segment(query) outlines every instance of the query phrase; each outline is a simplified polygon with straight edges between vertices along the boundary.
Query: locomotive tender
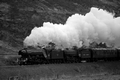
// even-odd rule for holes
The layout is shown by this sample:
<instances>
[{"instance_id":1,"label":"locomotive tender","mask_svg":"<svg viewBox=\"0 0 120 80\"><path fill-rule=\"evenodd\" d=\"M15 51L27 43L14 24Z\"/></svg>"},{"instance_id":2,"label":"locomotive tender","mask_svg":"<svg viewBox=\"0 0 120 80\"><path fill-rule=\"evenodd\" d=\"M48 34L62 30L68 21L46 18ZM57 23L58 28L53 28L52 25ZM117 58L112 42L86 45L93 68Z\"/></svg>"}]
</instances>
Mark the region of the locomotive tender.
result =
<instances>
[{"instance_id":1,"label":"locomotive tender","mask_svg":"<svg viewBox=\"0 0 120 80\"><path fill-rule=\"evenodd\" d=\"M20 66L22 64L44 64L48 63L46 64L53 63L61 63L76 62L81 62L83 60L90 61L105 60L119 60L120 58L120 49L110 48L80 48L82 49L78 48L80 49L74 48L76 49L69 49L71 50L67 49L65 50L57 49L52 49L42 48L38 50L29 50L25 48L25 49L20 50L18 53L18 54L22 56L19 58L19 62Z\"/></svg>"}]
</instances>

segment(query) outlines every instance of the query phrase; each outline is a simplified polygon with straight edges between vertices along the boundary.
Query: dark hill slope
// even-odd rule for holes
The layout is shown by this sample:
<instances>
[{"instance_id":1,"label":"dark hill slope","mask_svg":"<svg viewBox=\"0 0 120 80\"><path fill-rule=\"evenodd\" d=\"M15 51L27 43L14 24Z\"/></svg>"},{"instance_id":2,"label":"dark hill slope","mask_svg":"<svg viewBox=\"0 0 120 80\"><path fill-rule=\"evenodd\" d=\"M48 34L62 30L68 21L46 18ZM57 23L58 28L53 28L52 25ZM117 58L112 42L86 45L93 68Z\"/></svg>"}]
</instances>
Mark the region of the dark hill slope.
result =
<instances>
[{"instance_id":1,"label":"dark hill slope","mask_svg":"<svg viewBox=\"0 0 120 80\"><path fill-rule=\"evenodd\" d=\"M105 9L111 12L115 12L117 14L114 16L120 16L120 1L118 0L1 0L0 3L0 42L1 42L0 44L4 44L4 43L12 47L22 47L22 43L25 37L30 34L30 32L34 27L35 26L42 26L43 22L48 22L58 23L62 23L64 24L67 18L71 15L75 13L85 14L85 13L89 12L91 6L92 7L96 7ZM2 45L1 47L3 47Z\"/></svg>"}]
</instances>

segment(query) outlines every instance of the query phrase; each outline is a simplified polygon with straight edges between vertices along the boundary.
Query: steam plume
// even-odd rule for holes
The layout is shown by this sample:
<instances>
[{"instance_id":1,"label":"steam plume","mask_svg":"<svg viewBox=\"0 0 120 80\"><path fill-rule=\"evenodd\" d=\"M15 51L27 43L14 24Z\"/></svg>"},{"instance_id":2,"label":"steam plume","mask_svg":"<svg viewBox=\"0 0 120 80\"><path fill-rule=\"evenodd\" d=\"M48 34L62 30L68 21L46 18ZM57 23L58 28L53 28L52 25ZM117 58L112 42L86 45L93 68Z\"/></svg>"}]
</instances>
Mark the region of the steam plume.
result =
<instances>
[{"instance_id":1,"label":"steam plume","mask_svg":"<svg viewBox=\"0 0 120 80\"><path fill-rule=\"evenodd\" d=\"M114 14L108 12L104 10L92 7L89 13L85 14L87 15L75 14L73 15L68 18L65 24L55 24L48 22L44 22L42 27L36 27L32 30L30 35L25 38L24 43L25 46L35 46L33 47L42 46L47 46L49 42L51 42L55 43L57 48L72 48L74 46L80 47L84 45L87 46L89 46L89 43L94 42L98 42L96 43L103 42L107 43L107 45L113 45L117 47L120 47L120 17L114 18Z\"/></svg>"}]
</instances>

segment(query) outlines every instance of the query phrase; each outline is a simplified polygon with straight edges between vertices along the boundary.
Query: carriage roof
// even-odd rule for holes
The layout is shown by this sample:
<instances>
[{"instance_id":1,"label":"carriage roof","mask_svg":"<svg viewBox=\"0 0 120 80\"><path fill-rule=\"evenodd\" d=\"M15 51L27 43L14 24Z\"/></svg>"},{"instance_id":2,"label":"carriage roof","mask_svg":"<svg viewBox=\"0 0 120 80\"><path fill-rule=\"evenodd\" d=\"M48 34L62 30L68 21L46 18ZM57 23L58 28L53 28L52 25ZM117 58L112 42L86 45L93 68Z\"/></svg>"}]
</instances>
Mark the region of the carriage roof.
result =
<instances>
[{"instance_id":1,"label":"carriage roof","mask_svg":"<svg viewBox=\"0 0 120 80\"><path fill-rule=\"evenodd\" d=\"M92 50L116 50L116 48L92 48Z\"/></svg>"}]
</instances>

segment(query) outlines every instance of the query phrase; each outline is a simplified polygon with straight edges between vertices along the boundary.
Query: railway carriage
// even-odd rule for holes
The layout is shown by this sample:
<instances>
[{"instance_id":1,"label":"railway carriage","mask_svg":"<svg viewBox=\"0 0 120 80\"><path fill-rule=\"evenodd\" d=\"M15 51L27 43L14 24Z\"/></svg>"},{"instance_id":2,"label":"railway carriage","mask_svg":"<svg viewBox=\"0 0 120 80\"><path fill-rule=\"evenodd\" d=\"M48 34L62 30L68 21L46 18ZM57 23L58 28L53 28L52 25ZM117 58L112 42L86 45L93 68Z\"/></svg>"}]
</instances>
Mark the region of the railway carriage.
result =
<instances>
[{"instance_id":1,"label":"railway carriage","mask_svg":"<svg viewBox=\"0 0 120 80\"><path fill-rule=\"evenodd\" d=\"M93 60L96 60L94 61L99 60L110 60L114 59L114 60L118 58L118 56L117 49L113 48L93 48L92 51L92 56L91 56Z\"/></svg>"}]
</instances>

